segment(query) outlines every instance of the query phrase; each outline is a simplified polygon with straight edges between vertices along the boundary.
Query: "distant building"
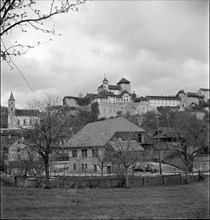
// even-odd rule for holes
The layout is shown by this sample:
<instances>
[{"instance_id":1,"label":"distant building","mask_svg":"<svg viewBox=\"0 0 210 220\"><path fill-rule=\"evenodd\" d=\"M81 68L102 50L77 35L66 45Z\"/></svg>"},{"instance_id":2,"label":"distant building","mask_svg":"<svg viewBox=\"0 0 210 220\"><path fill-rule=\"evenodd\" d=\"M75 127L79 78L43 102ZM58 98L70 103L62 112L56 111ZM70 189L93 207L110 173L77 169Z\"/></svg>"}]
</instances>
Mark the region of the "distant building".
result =
<instances>
[{"instance_id":1,"label":"distant building","mask_svg":"<svg viewBox=\"0 0 210 220\"><path fill-rule=\"evenodd\" d=\"M15 108L15 100L12 92L11 91L10 97L8 101L8 129L28 128L34 123L37 123L38 121L39 110L30 110L26 109L22 110L18 109Z\"/></svg>"},{"instance_id":2,"label":"distant building","mask_svg":"<svg viewBox=\"0 0 210 220\"><path fill-rule=\"evenodd\" d=\"M199 105L200 102L203 102L204 98L204 95L200 94L202 93L186 92L186 94L184 90L180 90L176 95L176 97L179 97L181 101L180 102L180 106L181 110L183 110L188 107L191 107L195 105Z\"/></svg>"},{"instance_id":3,"label":"distant building","mask_svg":"<svg viewBox=\"0 0 210 220\"><path fill-rule=\"evenodd\" d=\"M146 97L149 101L149 105L156 108L160 106L167 107L165 106L173 107L180 106L180 98L175 96L146 96Z\"/></svg>"},{"instance_id":4,"label":"distant building","mask_svg":"<svg viewBox=\"0 0 210 220\"><path fill-rule=\"evenodd\" d=\"M203 96L204 101L207 102L209 101L210 91L210 89L202 88L200 88L197 93L198 94L201 96Z\"/></svg>"}]
</instances>

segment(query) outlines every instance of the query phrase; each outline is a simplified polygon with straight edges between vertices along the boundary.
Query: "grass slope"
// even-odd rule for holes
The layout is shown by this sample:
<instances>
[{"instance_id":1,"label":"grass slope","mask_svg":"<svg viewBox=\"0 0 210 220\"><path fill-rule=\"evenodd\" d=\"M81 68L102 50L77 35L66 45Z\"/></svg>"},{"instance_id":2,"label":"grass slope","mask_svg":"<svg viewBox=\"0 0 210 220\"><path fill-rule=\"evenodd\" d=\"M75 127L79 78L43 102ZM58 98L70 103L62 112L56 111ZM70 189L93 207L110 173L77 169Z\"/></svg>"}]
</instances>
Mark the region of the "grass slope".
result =
<instances>
[{"instance_id":1,"label":"grass slope","mask_svg":"<svg viewBox=\"0 0 210 220\"><path fill-rule=\"evenodd\" d=\"M101 189L52 189L48 190L44 189L26 188L2 187L2 197L1 218L6 219L92 219L155 219L160 218L175 219L179 218L186 219L202 219L209 218L208 202L209 202L208 182L206 178L205 181L198 182L187 185L182 185L162 187L148 187L124 189L123 188Z\"/></svg>"}]
</instances>

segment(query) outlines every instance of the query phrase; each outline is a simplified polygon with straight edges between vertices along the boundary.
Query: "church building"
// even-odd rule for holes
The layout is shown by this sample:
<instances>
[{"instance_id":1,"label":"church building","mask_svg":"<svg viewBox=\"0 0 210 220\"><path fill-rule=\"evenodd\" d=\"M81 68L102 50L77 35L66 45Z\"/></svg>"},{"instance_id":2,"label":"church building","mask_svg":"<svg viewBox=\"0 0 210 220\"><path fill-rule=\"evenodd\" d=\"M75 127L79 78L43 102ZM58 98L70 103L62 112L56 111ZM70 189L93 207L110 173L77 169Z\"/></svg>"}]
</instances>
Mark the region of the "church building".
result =
<instances>
[{"instance_id":1,"label":"church building","mask_svg":"<svg viewBox=\"0 0 210 220\"><path fill-rule=\"evenodd\" d=\"M8 101L8 129L17 129L26 128L30 128L32 125L33 124L38 122L38 118L39 112L38 110L18 109L15 108L15 100L12 92L11 91L10 97Z\"/></svg>"}]
</instances>

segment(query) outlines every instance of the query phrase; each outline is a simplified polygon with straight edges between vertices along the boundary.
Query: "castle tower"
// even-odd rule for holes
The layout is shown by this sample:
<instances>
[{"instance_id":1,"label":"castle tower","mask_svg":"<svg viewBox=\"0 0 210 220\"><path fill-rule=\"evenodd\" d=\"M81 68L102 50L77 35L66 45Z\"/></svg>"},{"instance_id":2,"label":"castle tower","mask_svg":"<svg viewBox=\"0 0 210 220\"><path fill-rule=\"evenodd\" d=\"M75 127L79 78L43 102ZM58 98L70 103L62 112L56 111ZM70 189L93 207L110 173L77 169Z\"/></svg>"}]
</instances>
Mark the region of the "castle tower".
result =
<instances>
[{"instance_id":1,"label":"castle tower","mask_svg":"<svg viewBox=\"0 0 210 220\"><path fill-rule=\"evenodd\" d=\"M16 127L15 118L15 100L12 92L11 91L10 97L8 101L8 128L14 128Z\"/></svg>"},{"instance_id":2,"label":"castle tower","mask_svg":"<svg viewBox=\"0 0 210 220\"><path fill-rule=\"evenodd\" d=\"M123 78L116 84L121 87L122 90L126 90L127 92L131 93L131 87L130 83L127 79Z\"/></svg>"},{"instance_id":3,"label":"castle tower","mask_svg":"<svg viewBox=\"0 0 210 220\"><path fill-rule=\"evenodd\" d=\"M107 91L109 90L108 87L109 87L108 80L107 81L106 77L104 77L103 84L103 89Z\"/></svg>"}]
</instances>

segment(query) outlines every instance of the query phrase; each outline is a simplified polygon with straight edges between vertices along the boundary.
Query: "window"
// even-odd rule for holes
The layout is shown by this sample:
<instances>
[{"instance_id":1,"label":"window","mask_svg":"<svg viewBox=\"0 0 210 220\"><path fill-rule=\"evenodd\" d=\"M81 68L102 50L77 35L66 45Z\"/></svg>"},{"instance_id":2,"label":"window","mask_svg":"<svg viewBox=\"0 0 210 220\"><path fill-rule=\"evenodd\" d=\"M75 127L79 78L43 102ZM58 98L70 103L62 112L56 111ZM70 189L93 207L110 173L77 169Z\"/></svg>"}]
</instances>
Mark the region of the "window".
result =
<instances>
[{"instance_id":1,"label":"window","mask_svg":"<svg viewBox=\"0 0 210 220\"><path fill-rule=\"evenodd\" d=\"M20 124L20 120L18 118L18 126Z\"/></svg>"},{"instance_id":2,"label":"window","mask_svg":"<svg viewBox=\"0 0 210 220\"><path fill-rule=\"evenodd\" d=\"M32 119L30 119L30 126L32 123Z\"/></svg>"},{"instance_id":3,"label":"window","mask_svg":"<svg viewBox=\"0 0 210 220\"><path fill-rule=\"evenodd\" d=\"M76 164L74 162L73 169L76 170Z\"/></svg>"},{"instance_id":4,"label":"window","mask_svg":"<svg viewBox=\"0 0 210 220\"><path fill-rule=\"evenodd\" d=\"M24 124L25 126L26 124L26 120L25 118L23 122Z\"/></svg>"},{"instance_id":5,"label":"window","mask_svg":"<svg viewBox=\"0 0 210 220\"><path fill-rule=\"evenodd\" d=\"M77 150L73 150L72 152L72 156L75 157L77 157Z\"/></svg>"},{"instance_id":6,"label":"window","mask_svg":"<svg viewBox=\"0 0 210 220\"><path fill-rule=\"evenodd\" d=\"M141 142L142 142L142 135L140 134L138 134L138 141Z\"/></svg>"},{"instance_id":7,"label":"window","mask_svg":"<svg viewBox=\"0 0 210 220\"><path fill-rule=\"evenodd\" d=\"M111 174L111 166L107 166L107 174Z\"/></svg>"},{"instance_id":8,"label":"window","mask_svg":"<svg viewBox=\"0 0 210 220\"><path fill-rule=\"evenodd\" d=\"M92 157L97 157L98 151L98 149L92 149Z\"/></svg>"},{"instance_id":9,"label":"window","mask_svg":"<svg viewBox=\"0 0 210 220\"><path fill-rule=\"evenodd\" d=\"M85 164L85 170L87 170L87 164Z\"/></svg>"},{"instance_id":10,"label":"window","mask_svg":"<svg viewBox=\"0 0 210 220\"><path fill-rule=\"evenodd\" d=\"M97 165L94 165L94 172L97 172Z\"/></svg>"},{"instance_id":11,"label":"window","mask_svg":"<svg viewBox=\"0 0 210 220\"><path fill-rule=\"evenodd\" d=\"M82 157L87 157L87 149L83 149L82 152Z\"/></svg>"},{"instance_id":12,"label":"window","mask_svg":"<svg viewBox=\"0 0 210 220\"><path fill-rule=\"evenodd\" d=\"M84 170L84 164L82 164L82 170Z\"/></svg>"}]
</instances>

